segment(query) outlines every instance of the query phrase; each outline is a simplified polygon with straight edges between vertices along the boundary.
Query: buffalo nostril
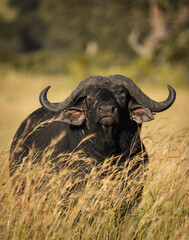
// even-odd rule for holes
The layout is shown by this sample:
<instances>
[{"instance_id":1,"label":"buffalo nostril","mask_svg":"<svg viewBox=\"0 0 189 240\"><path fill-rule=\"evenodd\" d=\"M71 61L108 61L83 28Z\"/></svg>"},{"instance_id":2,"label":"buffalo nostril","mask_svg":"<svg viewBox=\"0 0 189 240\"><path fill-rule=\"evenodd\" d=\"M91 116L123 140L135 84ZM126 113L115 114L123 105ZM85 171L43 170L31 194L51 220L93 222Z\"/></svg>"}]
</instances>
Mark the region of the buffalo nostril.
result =
<instances>
[{"instance_id":1,"label":"buffalo nostril","mask_svg":"<svg viewBox=\"0 0 189 240\"><path fill-rule=\"evenodd\" d=\"M108 105L107 107L107 111L113 113L118 109L113 105Z\"/></svg>"},{"instance_id":2,"label":"buffalo nostril","mask_svg":"<svg viewBox=\"0 0 189 240\"><path fill-rule=\"evenodd\" d=\"M114 106L113 107L112 105L111 110L112 113L116 111L117 108Z\"/></svg>"},{"instance_id":3,"label":"buffalo nostril","mask_svg":"<svg viewBox=\"0 0 189 240\"><path fill-rule=\"evenodd\" d=\"M116 106L112 105L103 105L99 106L97 110L99 113L106 112L113 113L117 111L117 110Z\"/></svg>"},{"instance_id":4,"label":"buffalo nostril","mask_svg":"<svg viewBox=\"0 0 189 240\"><path fill-rule=\"evenodd\" d=\"M99 106L97 110L98 110L99 113L103 112L102 111L102 107Z\"/></svg>"}]
</instances>

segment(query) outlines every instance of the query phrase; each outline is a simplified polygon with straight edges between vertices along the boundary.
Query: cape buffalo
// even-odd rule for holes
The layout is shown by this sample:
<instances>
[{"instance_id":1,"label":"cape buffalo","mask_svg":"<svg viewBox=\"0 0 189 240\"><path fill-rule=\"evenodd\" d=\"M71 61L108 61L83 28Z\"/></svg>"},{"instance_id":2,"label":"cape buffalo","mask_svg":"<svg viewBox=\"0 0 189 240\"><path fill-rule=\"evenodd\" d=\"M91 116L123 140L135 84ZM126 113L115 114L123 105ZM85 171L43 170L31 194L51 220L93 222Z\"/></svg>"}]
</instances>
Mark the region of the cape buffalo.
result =
<instances>
[{"instance_id":1,"label":"cape buffalo","mask_svg":"<svg viewBox=\"0 0 189 240\"><path fill-rule=\"evenodd\" d=\"M175 91L172 87L168 85L169 95L165 101L157 102L151 99L145 94L140 89L131 79L120 75L112 75L108 77L96 76L92 76L82 81L70 95L70 96L60 103L50 103L46 96L50 86L46 88L40 93L40 103L43 106L35 111L25 119L15 134L11 148L10 155L10 173L13 174L16 168L22 161L24 157L28 156L31 150L35 150L41 156L48 146L53 143L53 158L62 153L72 152L81 149L84 155L95 160L97 164L101 162L108 157L115 156L122 156L119 161L125 162L137 155L143 153L144 161L147 161L147 154L145 154L145 148L140 138L140 130L143 122L154 120L154 113L163 111L169 108L174 102L176 95ZM92 136L87 140L82 142L87 136Z\"/></svg>"}]
</instances>

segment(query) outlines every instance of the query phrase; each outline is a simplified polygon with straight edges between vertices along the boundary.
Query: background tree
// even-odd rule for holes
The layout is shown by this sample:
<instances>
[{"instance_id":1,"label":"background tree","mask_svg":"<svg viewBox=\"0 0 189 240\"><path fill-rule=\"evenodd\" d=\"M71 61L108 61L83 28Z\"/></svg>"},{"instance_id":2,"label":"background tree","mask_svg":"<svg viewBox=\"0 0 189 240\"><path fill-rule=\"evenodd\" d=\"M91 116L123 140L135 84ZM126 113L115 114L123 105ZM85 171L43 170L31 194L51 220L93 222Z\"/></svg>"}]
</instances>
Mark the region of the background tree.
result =
<instances>
[{"instance_id":1,"label":"background tree","mask_svg":"<svg viewBox=\"0 0 189 240\"><path fill-rule=\"evenodd\" d=\"M123 59L123 63L127 60L131 61L139 57L151 57L156 60L163 61L177 62L185 58L185 62L189 62L186 52L189 45L188 21L189 9L188 1L184 0L175 1L167 0L138 0L134 1L130 0L84 0L80 1L74 0L65 1L59 0L29 0L25 1L19 0L7 0L10 7L14 7L17 11L17 16L11 23L2 18L0 20L1 42L0 51L13 56L26 56L30 52L30 59L40 52L47 55L41 58L47 62L52 58L45 57L50 53L57 54L68 54L66 55L81 54L84 56L89 53L93 55L93 61L95 61L95 54L102 55L107 53L117 59Z\"/></svg>"}]
</instances>

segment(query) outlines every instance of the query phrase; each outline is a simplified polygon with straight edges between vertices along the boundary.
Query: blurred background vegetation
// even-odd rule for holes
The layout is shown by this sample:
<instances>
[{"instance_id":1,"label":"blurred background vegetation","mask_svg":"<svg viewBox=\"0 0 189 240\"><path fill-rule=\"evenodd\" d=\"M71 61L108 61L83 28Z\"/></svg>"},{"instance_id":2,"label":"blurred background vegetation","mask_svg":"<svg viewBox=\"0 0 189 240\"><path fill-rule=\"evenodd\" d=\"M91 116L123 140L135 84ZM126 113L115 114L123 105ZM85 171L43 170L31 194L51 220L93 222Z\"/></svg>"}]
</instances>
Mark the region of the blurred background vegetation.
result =
<instances>
[{"instance_id":1,"label":"blurred background vegetation","mask_svg":"<svg viewBox=\"0 0 189 240\"><path fill-rule=\"evenodd\" d=\"M65 98L81 80L91 75L100 75L121 74L131 78L151 97L160 101L167 97L166 84L172 85L177 90L177 100L173 108L160 115L173 120L177 129L188 127L189 119L188 91L189 87L189 2L185 0L83 0L26 0L0 0L0 128L0 146L6 146L11 140L20 123L27 115L40 106L38 98L40 91L48 85L54 85L49 94L49 100L54 101L59 101ZM177 111L177 118L174 117Z\"/></svg>"},{"instance_id":2,"label":"blurred background vegetation","mask_svg":"<svg viewBox=\"0 0 189 240\"><path fill-rule=\"evenodd\" d=\"M189 4L187 0L138 0L134 1L130 0L84 0L80 1L74 0L65 1L59 0L1 0L0 7L0 68L6 70L12 69L17 71L44 74L72 74L80 78L100 72L108 72L112 71L122 73L135 79L141 81L147 80L161 82L162 77L169 71L171 76L175 81L177 85L188 85L189 47Z\"/></svg>"}]
</instances>

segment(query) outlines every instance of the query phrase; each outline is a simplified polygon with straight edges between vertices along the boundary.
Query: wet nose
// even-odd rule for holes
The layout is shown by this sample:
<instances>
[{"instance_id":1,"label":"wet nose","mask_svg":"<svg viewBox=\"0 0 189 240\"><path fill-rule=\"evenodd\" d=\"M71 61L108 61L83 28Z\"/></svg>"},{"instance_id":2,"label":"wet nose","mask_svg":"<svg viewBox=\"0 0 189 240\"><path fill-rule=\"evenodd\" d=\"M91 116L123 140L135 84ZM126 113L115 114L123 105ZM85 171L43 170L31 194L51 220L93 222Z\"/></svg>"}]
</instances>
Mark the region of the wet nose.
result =
<instances>
[{"instance_id":1,"label":"wet nose","mask_svg":"<svg viewBox=\"0 0 189 240\"><path fill-rule=\"evenodd\" d=\"M100 104L102 105L98 106L97 111L100 113L114 113L117 109L115 105L113 104Z\"/></svg>"}]
</instances>

